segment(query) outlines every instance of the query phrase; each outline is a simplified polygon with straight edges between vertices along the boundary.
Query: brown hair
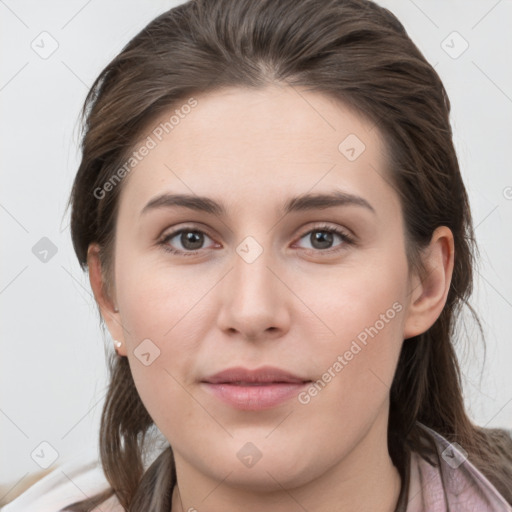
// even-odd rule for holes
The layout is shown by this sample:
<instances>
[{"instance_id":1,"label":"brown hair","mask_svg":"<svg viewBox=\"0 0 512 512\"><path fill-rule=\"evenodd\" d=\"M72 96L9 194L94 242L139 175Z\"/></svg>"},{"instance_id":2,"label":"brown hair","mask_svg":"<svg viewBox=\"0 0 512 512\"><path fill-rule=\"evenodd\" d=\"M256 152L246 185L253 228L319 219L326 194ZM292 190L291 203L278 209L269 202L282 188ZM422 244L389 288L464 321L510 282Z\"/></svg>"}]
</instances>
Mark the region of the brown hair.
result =
<instances>
[{"instance_id":1,"label":"brown hair","mask_svg":"<svg viewBox=\"0 0 512 512\"><path fill-rule=\"evenodd\" d=\"M427 458L432 453L417 422L421 422L467 450L469 457L511 504L512 500L512 441L506 430L481 428L472 423L464 408L460 370L454 348L455 323L463 305L469 308L482 332L480 323L468 300L471 293L476 247L468 199L460 174L449 121L450 103L439 76L417 48L393 13L368 0L192 0L163 13L141 30L103 70L88 93L82 112L83 125L82 158L70 196L72 241L80 264L86 270L88 245L97 241L108 294L113 282L113 244L121 183L99 199L93 193L113 176L126 159L150 121L191 96L233 86L259 88L272 84L300 86L329 95L352 107L378 127L388 149L390 182L400 196L406 229L407 255L410 269L422 272L421 252L438 226L448 226L454 235L455 259L453 274L446 304L437 321L424 333L404 342L390 393L388 445L391 458L401 473L403 485L396 511L405 511L409 477L409 455L412 450ZM172 448L168 445L145 471L144 455L153 423L136 390L127 359L113 354L109 362L111 381L101 420L100 439L101 464L111 488L87 500L70 505L66 510L88 511L114 494L126 510L169 511L176 478Z\"/></svg>"}]
</instances>

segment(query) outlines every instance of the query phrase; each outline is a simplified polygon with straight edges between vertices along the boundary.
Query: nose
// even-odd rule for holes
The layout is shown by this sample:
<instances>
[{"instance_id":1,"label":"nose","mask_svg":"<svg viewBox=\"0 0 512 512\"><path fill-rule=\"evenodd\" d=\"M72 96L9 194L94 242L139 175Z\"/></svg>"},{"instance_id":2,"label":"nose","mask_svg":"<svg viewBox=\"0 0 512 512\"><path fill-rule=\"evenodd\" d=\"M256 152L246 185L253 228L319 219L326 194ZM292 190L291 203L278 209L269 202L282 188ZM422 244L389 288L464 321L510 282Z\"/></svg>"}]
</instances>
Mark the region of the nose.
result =
<instances>
[{"instance_id":1,"label":"nose","mask_svg":"<svg viewBox=\"0 0 512 512\"><path fill-rule=\"evenodd\" d=\"M292 294L285 284L286 277L280 267L269 255L270 251L261 250L256 242L252 240L247 245L241 244L233 256L233 267L221 284L221 302L218 317L218 325L221 330L231 336L254 341L265 339L274 339L281 336L289 330L291 300Z\"/></svg>"}]
</instances>

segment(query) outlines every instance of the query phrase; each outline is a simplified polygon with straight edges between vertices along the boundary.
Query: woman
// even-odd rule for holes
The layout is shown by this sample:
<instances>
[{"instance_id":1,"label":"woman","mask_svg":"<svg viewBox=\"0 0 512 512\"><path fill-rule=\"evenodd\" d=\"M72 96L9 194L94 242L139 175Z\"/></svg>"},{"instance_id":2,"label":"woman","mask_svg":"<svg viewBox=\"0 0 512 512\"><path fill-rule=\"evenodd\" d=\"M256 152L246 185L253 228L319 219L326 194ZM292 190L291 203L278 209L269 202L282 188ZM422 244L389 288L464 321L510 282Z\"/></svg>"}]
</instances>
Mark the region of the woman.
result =
<instances>
[{"instance_id":1,"label":"woman","mask_svg":"<svg viewBox=\"0 0 512 512\"><path fill-rule=\"evenodd\" d=\"M82 159L71 194L73 244L82 268L87 268L98 307L115 343L110 386L102 417L100 447L103 481L88 487L84 475L100 474L90 466L67 478L91 498L67 501L65 510L216 511L368 510L377 511L511 511L512 441L507 431L474 426L464 409L459 368L452 341L455 319L470 295L475 246L470 209L452 141L449 120L450 103L439 78L390 11L364 0L197 0L167 11L144 28L101 73L86 99ZM169 444L149 462L150 435L157 427Z\"/></svg>"}]
</instances>

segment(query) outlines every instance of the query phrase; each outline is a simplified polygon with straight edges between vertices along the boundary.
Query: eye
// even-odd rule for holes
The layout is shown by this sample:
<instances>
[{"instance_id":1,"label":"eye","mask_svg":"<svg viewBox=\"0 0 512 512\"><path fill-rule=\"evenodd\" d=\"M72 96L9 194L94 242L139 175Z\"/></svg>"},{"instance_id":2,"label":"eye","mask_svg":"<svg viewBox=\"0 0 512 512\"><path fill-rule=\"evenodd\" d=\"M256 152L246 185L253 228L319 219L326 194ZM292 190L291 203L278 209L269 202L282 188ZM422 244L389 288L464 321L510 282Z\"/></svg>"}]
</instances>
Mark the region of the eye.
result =
<instances>
[{"instance_id":1,"label":"eye","mask_svg":"<svg viewBox=\"0 0 512 512\"><path fill-rule=\"evenodd\" d=\"M308 252L333 254L343 250L348 245L353 245L355 242L352 236L339 228L326 225L321 225L313 228L303 234L299 240L308 237L312 246L311 248L304 248ZM164 236L158 243L165 251L176 255L191 256L197 255L203 247L206 238L212 240L205 232L194 227L183 227ZM331 246L335 237L338 237L342 242L333 248ZM181 244L182 248L175 249L177 244Z\"/></svg>"},{"instance_id":2,"label":"eye","mask_svg":"<svg viewBox=\"0 0 512 512\"><path fill-rule=\"evenodd\" d=\"M185 227L164 236L164 237L159 243L165 251L175 254L183 255L185 256L196 255L202 247L205 238L211 238L200 230L193 228L189 228ZM176 249L171 246L171 242L176 238L176 240L172 245L181 244L184 249Z\"/></svg>"},{"instance_id":3,"label":"eye","mask_svg":"<svg viewBox=\"0 0 512 512\"><path fill-rule=\"evenodd\" d=\"M355 243L353 238L347 233L341 229L326 225L321 225L303 234L300 239L306 238L307 241L308 239L313 247L305 249L309 252L322 252L329 253L338 252L344 249L346 245L352 245ZM342 240L342 243L333 248L332 244L336 236L337 237Z\"/></svg>"}]
</instances>

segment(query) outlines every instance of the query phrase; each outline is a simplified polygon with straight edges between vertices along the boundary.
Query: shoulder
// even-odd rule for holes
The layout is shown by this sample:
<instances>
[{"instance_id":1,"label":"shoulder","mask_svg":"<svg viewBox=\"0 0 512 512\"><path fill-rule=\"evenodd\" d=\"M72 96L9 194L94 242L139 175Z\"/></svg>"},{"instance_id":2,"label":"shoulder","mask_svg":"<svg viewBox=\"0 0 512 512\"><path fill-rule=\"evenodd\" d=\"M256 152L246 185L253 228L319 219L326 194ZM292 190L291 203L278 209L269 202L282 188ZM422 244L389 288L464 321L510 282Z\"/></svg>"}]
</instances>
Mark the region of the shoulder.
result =
<instances>
[{"instance_id":1,"label":"shoulder","mask_svg":"<svg viewBox=\"0 0 512 512\"><path fill-rule=\"evenodd\" d=\"M478 468L468 459L467 454L457 443L451 443L437 432L424 425L419 423L434 439L439 456L439 465L433 465L413 451L411 455L411 468L408 512L414 512L428 510L433 512L449 510L456 512L460 511L497 512L512 512L512 507Z\"/></svg>"},{"instance_id":2,"label":"shoulder","mask_svg":"<svg viewBox=\"0 0 512 512\"><path fill-rule=\"evenodd\" d=\"M84 499L109 488L109 484L105 477L100 463L96 459L85 462L74 459L55 469L38 481L19 496L0 510L4 512L24 512L28 511L39 512L58 512L72 503ZM106 512L123 512L124 510L114 495L101 506L101 511Z\"/></svg>"}]
</instances>

